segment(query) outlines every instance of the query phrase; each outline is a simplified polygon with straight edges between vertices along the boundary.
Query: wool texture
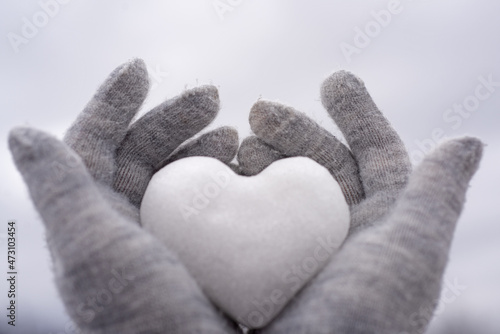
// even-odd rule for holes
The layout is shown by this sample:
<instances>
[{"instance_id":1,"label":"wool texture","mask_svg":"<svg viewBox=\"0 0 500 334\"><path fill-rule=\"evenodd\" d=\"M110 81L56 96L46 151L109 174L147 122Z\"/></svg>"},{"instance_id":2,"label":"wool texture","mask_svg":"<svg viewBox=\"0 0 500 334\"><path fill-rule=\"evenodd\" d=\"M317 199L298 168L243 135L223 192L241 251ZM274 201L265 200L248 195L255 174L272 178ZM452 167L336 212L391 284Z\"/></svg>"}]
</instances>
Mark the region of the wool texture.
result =
<instances>
[{"instance_id":1,"label":"wool texture","mask_svg":"<svg viewBox=\"0 0 500 334\"><path fill-rule=\"evenodd\" d=\"M239 327L213 306L175 254L149 233L140 227L137 206L154 171L167 161L172 152L182 143L207 126L217 113L219 106L217 90L211 86L195 88L163 104L130 125L146 96L149 84L145 63L140 60L133 60L115 70L100 88L65 136L65 143L43 132L28 128L16 128L10 132L9 145L16 164L28 186L31 197L45 224L48 244L53 259L56 283L61 297L68 313L82 333L102 334L107 333L214 333L237 333ZM204 153L225 162L232 161L238 147L237 134L233 129L222 128L189 143L178 157Z\"/></svg>"},{"instance_id":2,"label":"wool texture","mask_svg":"<svg viewBox=\"0 0 500 334\"><path fill-rule=\"evenodd\" d=\"M465 201L467 188L481 161L483 145L478 139L466 137L445 142L432 153L413 171L403 142L372 100L363 82L353 74L343 71L334 73L321 86L322 103L345 136L347 146L302 113L290 107L275 102L257 101L250 113L250 124L255 135L245 139L238 151L238 135L233 128L224 127L191 139L215 118L219 109L219 99L216 87L204 86L189 90L162 104L135 121L135 117L147 96L149 84L146 66L142 60L133 60L116 69L103 84L68 131L63 142L43 132L28 128L16 128L10 132L9 145L15 163L26 183L32 199L45 224L48 245L53 259L57 287L68 313L82 333L241 333L237 324L213 306L175 254L140 226L139 206L152 175L165 165L181 158L200 155L217 158L242 175L255 175L277 160L288 157L305 156L324 166L340 185L351 212L351 230L343 246L321 272L310 281L270 324L258 332L284 334L361 333L423 333L431 320L429 316L435 309L454 231ZM238 152L238 164L230 163Z\"/></svg>"},{"instance_id":3,"label":"wool texture","mask_svg":"<svg viewBox=\"0 0 500 334\"><path fill-rule=\"evenodd\" d=\"M469 182L479 166L483 145L478 139L466 137L452 140L443 144L425 159L413 173L406 149L398 135L374 103L361 79L346 71L339 71L327 78L320 89L323 104L346 138L349 149L304 114L282 104L266 101L258 101L251 110L250 124L258 139L252 138L238 156L239 162L257 161L258 171L282 156L308 156L326 167L341 186L351 211L351 228L350 235L338 253L320 273L310 281L274 321L257 333L298 334L347 333L354 334L371 333L418 334L425 333L440 294L441 284L455 227L464 203ZM256 146L257 139L263 142ZM354 179L358 182L345 181Z\"/></svg>"}]
</instances>

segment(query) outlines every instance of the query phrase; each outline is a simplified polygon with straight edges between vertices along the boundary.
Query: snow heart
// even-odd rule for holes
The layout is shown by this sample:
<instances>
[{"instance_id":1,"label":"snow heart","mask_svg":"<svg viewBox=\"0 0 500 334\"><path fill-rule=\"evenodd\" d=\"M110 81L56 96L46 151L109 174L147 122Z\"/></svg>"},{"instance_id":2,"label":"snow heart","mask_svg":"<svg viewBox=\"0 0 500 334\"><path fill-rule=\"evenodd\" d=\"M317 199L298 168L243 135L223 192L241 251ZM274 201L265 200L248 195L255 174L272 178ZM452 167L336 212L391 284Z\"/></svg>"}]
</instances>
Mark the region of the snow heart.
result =
<instances>
[{"instance_id":1,"label":"snow heart","mask_svg":"<svg viewBox=\"0 0 500 334\"><path fill-rule=\"evenodd\" d=\"M246 177L237 175L228 167L215 159L203 157L191 157L169 164L154 175L147 189L141 205L141 219L143 227L165 243L168 248L176 252L189 271L209 298L236 321L250 328L260 328L269 323L306 282L325 266L347 236L350 218L348 206L338 184L325 168L307 158L298 157L277 161L256 176Z\"/></svg>"}]
</instances>

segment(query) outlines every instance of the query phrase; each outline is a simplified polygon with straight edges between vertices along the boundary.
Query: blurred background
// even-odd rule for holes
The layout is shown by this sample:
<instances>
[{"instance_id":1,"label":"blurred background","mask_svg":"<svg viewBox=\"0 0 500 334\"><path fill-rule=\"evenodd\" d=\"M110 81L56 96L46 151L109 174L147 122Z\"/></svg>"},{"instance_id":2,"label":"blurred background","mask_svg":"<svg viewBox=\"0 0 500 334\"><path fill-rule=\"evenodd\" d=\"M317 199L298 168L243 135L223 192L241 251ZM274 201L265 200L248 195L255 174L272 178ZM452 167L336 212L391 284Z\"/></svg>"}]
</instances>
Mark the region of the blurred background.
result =
<instances>
[{"instance_id":1,"label":"blurred background","mask_svg":"<svg viewBox=\"0 0 500 334\"><path fill-rule=\"evenodd\" d=\"M500 198L498 173L500 162L499 108L500 104L500 19L500 2L485 0L360 0L356 1L214 0L139 1L125 0L90 1L74 0L2 0L0 12L0 108L1 112L0 133L0 254L6 254L7 221L16 219L18 227L18 309L16 329L7 326L3 310L0 315L0 333L72 333L70 323L54 286L50 258L45 244L43 224L32 206L25 186L14 166L7 145L7 134L13 126L26 125L41 129L61 137L105 77L117 66L131 58L140 57L147 63L151 76L152 88L143 112L191 87L211 82L219 88L223 108L211 128L221 125L235 125L243 139L251 133L248 123L248 113L253 103L260 98L280 101L304 112L335 134L340 133L322 107L319 98L319 86L330 73L340 69L350 70L362 78L378 105L401 135L415 165L445 137L468 135L480 137L487 145L481 167L471 185L466 206L457 228L438 308L428 333L500 333L500 223ZM7 262L0 263L0 309L7 305Z\"/></svg>"}]
</instances>

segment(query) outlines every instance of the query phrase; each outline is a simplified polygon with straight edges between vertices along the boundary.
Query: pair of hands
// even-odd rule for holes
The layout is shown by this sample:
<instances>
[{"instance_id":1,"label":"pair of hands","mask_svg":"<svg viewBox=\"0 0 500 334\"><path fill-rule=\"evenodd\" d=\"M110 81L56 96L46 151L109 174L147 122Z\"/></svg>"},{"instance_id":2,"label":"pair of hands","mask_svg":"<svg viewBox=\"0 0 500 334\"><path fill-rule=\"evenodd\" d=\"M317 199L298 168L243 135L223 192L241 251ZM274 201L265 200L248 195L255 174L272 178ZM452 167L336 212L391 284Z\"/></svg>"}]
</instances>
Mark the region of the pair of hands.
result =
<instances>
[{"instance_id":1,"label":"pair of hands","mask_svg":"<svg viewBox=\"0 0 500 334\"><path fill-rule=\"evenodd\" d=\"M348 239L327 266L303 288L277 318L259 332L272 333L422 333L430 321L439 296L441 282L455 226L462 208L469 181L478 167L482 152L482 142L471 137L448 141L426 158L413 173L408 155L400 138L377 108L360 79L344 71L335 73L322 84L322 102L346 138L349 148L302 113L278 103L259 101L252 108L250 115L251 128L256 135L245 139L240 148L236 131L225 126L184 143L213 121L220 107L216 87L208 86L192 89L160 105L131 124L148 93L148 74L142 60L134 60L117 68L100 88L70 129L62 142L38 130L23 128L13 129L8 141L16 164L28 186L32 199L46 226L49 247L53 258L56 282L69 315L84 333L238 333L240 328L212 305L173 252L140 226L139 206L148 182L156 171L175 160L190 156L208 156L221 160L242 175L255 175L279 158L305 155L327 168L340 185L351 210L351 229ZM237 153L238 165L230 164Z\"/></svg>"}]
</instances>

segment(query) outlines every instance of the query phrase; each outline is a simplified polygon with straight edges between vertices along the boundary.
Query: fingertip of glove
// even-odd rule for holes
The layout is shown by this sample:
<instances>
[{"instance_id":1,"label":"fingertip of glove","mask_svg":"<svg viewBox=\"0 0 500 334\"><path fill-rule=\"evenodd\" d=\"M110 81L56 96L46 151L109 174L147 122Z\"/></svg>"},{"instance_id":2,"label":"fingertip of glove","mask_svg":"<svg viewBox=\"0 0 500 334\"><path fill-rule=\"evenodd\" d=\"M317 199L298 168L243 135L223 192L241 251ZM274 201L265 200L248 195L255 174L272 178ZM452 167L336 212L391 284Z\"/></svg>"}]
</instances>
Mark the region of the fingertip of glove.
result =
<instances>
[{"instance_id":1,"label":"fingertip of glove","mask_svg":"<svg viewBox=\"0 0 500 334\"><path fill-rule=\"evenodd\" d=\"M195 87L191 89L186 90L184 93L185 96L202 96L210 99L215 102L219 102L219 96L217 87L213 85L203 85L201 86Z\"/></svg>"},{"instance_id":2,"label":"fingertip of glove","mask_svg":"<svg viewBox=\"0 0 500 334\"><path fill-rule=\"evenodd\" d=\"M461 163L464 170L470 172L472 175L478 168L482 157L485 144L480 139L473 137L465 136L467 137L464 137L452 140L445 144L449 146L450 153L457 157Z\"/></svg>"},{"instance_id":3,"label":"fingertip of glove","mask_svg":"<svg viewBox=\"0 0 500 334\"><path fill-rule=\"evenodd\" d=\"M246 163L246 162L248 156L253 154L253 152L264 145L261 139L254 135L247 137L242 141L242 142L239 148L238 155L238 160L241 166L241 162Z\"/></svg>"},{"instance_id":4,"label":"fingertip of glove","mask_svg":"<svg viewBox=\"0 0 500 334\"><path fill-rule=\"evenodd\" d=\"M248 137L247 137L242 141L241 146L243 149L244 147L257 146L259 145L263 142L257 137L258 136L252 135Z\"/></svg>"},{"instance_id":5,"label":"fingertip of glove","mask_svg":"<svg viewBox=\"0 0 500 334\"><path fill-rule=\"evenodd\" d=\"M444 171L459 183L461 184L469 181L478 169L482 157L484 144L479 139L472 137L461 137L463 138L450 139L442 144L423 161L422 165L417 169L422 170L434 170L436 174L440 170Z\"/></svg>"},{"instance_id":6,"label":"fingertip of glove","mask_svg":"<svg viewBox=\"0 0 500 334\"><path fill-rule=\"evenodd\" d=\"M249 136L243 140L243 141L238 152L237 158L240 168L240 175L251 176L259 173L275 161L283 157L283 155L267 144L257 136Z\"/></svg>"},{"instance_id":7,"label":"fingertip of glove","mask_svg":"<svg viewBox=\"0 0 500 334\"><path fill-rule=\"evenodd\" d=\"M141 105L146 97L149 90L149 78L146 64L142 59L134 58L116 68L109 76L106 81L102 84L97 93L97 97L109 103L124 105Z\"/></svg>"},{"instance_id":8,"label":"fingertip of glove","mask_svg":"<svg viewBox=\"0 0 500 334\"><path fill-rule=\"evenodd\" d=\"M339 71L335 72L325 79L321 86L321 97L322 103L326 109L330 110L330 109L334 108L335 103L341 98L344 98L353 92L356 92L360 90L365 90L365 86L363 81L358 77L352 73L348 71L344 70Z\"/></svg>"},{"instance_id":9,"label":"fingertip of glove","mask_svg":"<svg viewBox=\"0 0 500 334\"><path fill-rule=\"evenodd\" d=\"M258 137L254 135L247 137L242 141L238 153L238 160L240 163L240 165L248 165L255 154L255 152L261 151L263 149L267 149L269 146Z\"/></svg>"},{"instance_id":10,"label":"fingertip of glove","mask_svg":"<svg viewBox=\"0 0 500 334\"><path fill-rule=\"evenodd\" d=\"M196 140L193 141L193 144L197 145L197 149L202 151L202 156L208 156L213 157L227 164L233 160L237 153L239 146L239 139L238 132L233 128L228 126L224 126L204 134Z\"/></svg>"},{"instance_id":11,"label":"fingertip of glove","mask_svg":"<svg viewBox=\"0 0 500 334\"><path fill-rule=\"evenodd\" d=\"M56 138L39 130L26 127L16 127L11 130L9 134L8 141L9 148L12 153L15 164L19 167L26 161L32 161L44 159L50 159L50 155L57 151L58 151L56 146L58 141Z\"/></svg>"},{"instance_id":12,"label":"fingertip of glove","mask_svg":"<svg viewBox=\"0 0 500 334\"><path fill-rule=\"evenodd\" d=\"M133 58L116 68L117 69L113 72L117 77L123 75L136 76L144 79L148 79L148 75L147 66L144 60L139 58Z\"/></svg>"},{"instance_id":13,"label":"fingertip of glove","mask_svg":"<svg viewBox=\"0 0 500 334\"><path fill-rule=\"evenodd\" d=\"M25 127L16 127L11 129L9 133L8 140L9 147L11 151L16 155L22 151L26 151L32 149L35 144L39 141L40 131L31 128Z\"/></svg>"},{"instance_id":14,"label":"fingertip of glove","mask_svg":"<svg viewBox=\"0 0 500 334\"><path fill-rule=\"evenodd\" d=\"M260 100L253 104L250 110L249 117L249 122L251 126L252 126L260 121L267 111L268 107L271 104L270 101Z\"/></svg>"},{"instance_id":15,"label":"fingertip of glove","mask_svg":"<svg viewBox=\"0 0 500 334\"><path fill-rule=\"evenodd\" d=\"M149 82L147 67L146 63L142 59L138 58L133 58L127 62L117 67L111 74L109 79L114 80L124 77L141 81L144 83Z\"/></svg>"},{"instance_id":16,"label":"fingertip of glove","mask_svg":"<svg viewBox=\"0 0 500 334\"><path fill-rule=\"evenodd\" d=\"M180 98L184 101L192 106L199 111L210 115L216 115L219 110L220 106L220 102L218 90L215 86L211 85L204 85L187 90L182 94Z\"/></svg>"},{"instance_id":17,"label":"fingertip of glove","mask_svg":"<svg viewBox=\"0 0 500 334\"><path fill-rule=\"evenodd\" d=\"M204 141L214 144L215 143L224 145L227 150L233 151L239 147L239 135L236 129L232 127L228 126L224 126L216 129L203 135L202 137Z\"/></svg>"},{"instance_id":18,"label":"fingertip of glove","mask_svg":"<svg viewBox=\"0 0 500 334\"><path fill-rule=\"evenodd\" d=\"M249 121L252 131L258 135L265 135L269 129L278 127L285 116L284 113L285 112L287 107L286 107L279 103L265 100L259 100L252 106L249 117Z\"/></svg>"},{"instance_id":19,"label":"fingertip of glove","mask_svg":"<svg viewBox=\"0 0 500 334\"><path fill-rule=\"evenodd\" d=\"M231 142L235 142L239 143L239 136L238 132L234 127L228 126L224 126L215 130L215 135L221 137L225 138L227 141Z\"/></svg>"},{"instance_id":20,"label":"fingertip of glove","mask_svg":"<svg viewBox=\"0 0 500 334\"><path fill-rule=\"evenodd\" d=\"M147 72L147 66L144 60L140 58L133 58L128 61L118 68L125 72L128 71L133 72L135 71L141 73Z\"/></svg>"}]
</instances>

